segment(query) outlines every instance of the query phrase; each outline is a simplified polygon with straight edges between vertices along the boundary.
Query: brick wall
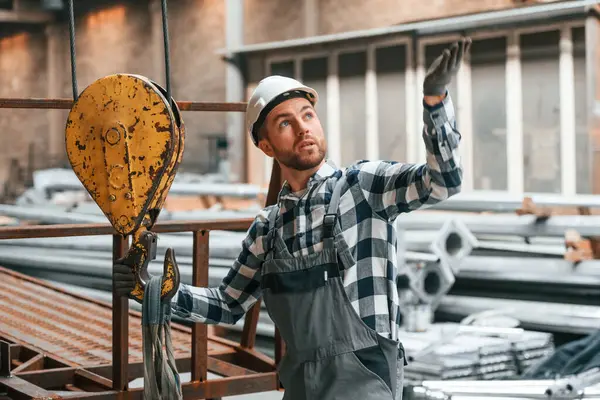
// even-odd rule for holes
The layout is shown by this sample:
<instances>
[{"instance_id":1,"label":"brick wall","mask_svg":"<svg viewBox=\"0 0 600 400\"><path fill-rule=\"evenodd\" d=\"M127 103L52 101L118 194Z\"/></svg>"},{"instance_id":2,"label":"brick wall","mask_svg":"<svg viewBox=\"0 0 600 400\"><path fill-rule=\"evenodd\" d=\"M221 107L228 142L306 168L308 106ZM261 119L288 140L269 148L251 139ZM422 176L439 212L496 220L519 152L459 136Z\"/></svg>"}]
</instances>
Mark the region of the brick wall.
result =
<instances>
[{"instance_id":1,"label":"brick wall","mask_svg":"<svg viewBox=\"0 0 600 400\"><path fill-rule=\"evenodd\" d=\"M78 88L80 92L96 79L109 74L123 72L146 75L164 86L164 60L161 53L163 46L159 4L154 24L158 23L158 37L154 30L153 19L148 2L95 0L92 7L76 3L76 40ZM171 75L174 98L181 100L225 101L225 72L221 58L214 52L225 45L224 16L224 0L178 0L169 2L169 20L171 51ZM72 97L70 68L68 27L66 23L57 27L60 54L53 58L58 65L51 69L54 75L48 78L48 37L44 26L24 28L0 36L0 97ZM46 156L48 148L57 148L64 160L64 125L67 112L59 112L60 117L51 119L49 110L18 110L0 109L0 134L4 144L0 148L0 188L8 173L11 158L20 158L22 166L26 164L29 145L33 142L38 150L37 165L46 165L41 158ZM183 113L187 134L183 170L186 166L203 167L208 154L202 135L225 132L225 115L221 113Z\"/></svg>"},{"instance_id":2,"label":"brick wall","mask_svg":"<svg viewBox=\"0 0 600 400\"><path fill-rule=\"evenodd\" d=\"M293 1L287 0L244 0L244 18L244 39L246 44L251 44L272 41L286 40L304 36L303 23L303 13L302 2L305 0L297 0Z\"/></svg>"},{"instance_id":3,"label":"brick wall","mask_svg":"<svg viewBox=\"0 0 600 400\"><path fill-rule=\"evenodd\" d=\"M47 80L45 64L46 54L44 27L39 27L28 32L16 33L0 39L0 97L44 97L47 90L46 84ZM8 168L13 157L26 161L30 142L34 142L38 147L43 148L48 145L48 141L46 111L0 109L0 192L2 188L1 183L5 181L9 172Z\"/></svg>"},{"instance_id":4,"label":"brick wall","mask_svg":"<svg viewBox=\"0 0 600 400\"><path fill-rule=\"evenodd\" d=\"M339 7L341 2L334 0L319 0L319 30L321 34L337 33L349 30L367 29L419 20L424 20L456 15L495 10L512 7L516 1L512 0L400 0L369 0L368 2L360 0L343 0L343 7Z\"/></svg>"},{"instance_id":5,"label":"brick wall","mask_svg":"<svg viewBox=\"0 0 600 400\"><path fill-rule=\"evenodd\" d=\"M320 34L338 33L350 30L368 29L412 21L438 18L446 16L456 15L508 8L515 6L515 0L371 0L367 1L361 0L318 0L318 20L317 29ZM247 44L292 39L304 36L303 10L301 1L295 2L296 6L290 7L287 0L245 0L245 39Z\"/></svg>"}]
</instances>

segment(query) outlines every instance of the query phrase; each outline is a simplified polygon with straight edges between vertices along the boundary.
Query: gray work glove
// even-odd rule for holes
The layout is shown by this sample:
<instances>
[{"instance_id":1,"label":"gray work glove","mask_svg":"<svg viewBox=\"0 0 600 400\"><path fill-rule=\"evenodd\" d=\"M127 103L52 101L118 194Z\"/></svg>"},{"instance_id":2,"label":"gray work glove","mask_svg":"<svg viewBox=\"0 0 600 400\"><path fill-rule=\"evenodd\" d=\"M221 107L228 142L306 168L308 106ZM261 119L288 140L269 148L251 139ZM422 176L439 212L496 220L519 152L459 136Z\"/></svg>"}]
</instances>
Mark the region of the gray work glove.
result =
<instances>
[{"instance_id":1,"label":"gray work glove","mask_svg":"<svg viewBox=\"0 0 600 400\"><path fill-rule=\"evenodd\" d=\"M464 38L452 44L449 48L445 49L441 55L435 59L427 71L424 79L423 88L423 92L425 96L442 96L446 93L447 87L459 69L464 56L468 54L471 44L471 38Z\"/></svg>"},{"instance_id":2,"label":"gray work glove","mask_svg":"<svg viewBox=\"0 0 600 400\"><path fill-rule=\"evenodd\" d=\"M115 293L120 296L129 297L129 293L134 289L135 285L135 277L133 272L130 266L124 264L124 260L119 258L113 265L113 280L114 286L113 288Z\"/></svg>"}]
</instances>

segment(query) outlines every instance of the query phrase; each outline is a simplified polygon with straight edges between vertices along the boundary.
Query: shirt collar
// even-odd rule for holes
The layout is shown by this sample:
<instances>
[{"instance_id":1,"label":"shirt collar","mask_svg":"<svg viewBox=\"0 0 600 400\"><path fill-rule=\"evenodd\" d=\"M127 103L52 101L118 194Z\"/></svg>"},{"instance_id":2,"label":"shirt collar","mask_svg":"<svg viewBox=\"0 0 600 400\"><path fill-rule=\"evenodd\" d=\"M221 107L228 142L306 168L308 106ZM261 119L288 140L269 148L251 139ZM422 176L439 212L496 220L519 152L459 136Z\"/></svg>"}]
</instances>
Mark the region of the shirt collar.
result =
<instances>
[{"instance_id":1,"label":"shirt collar","mask_svg":"<svg viewBox=\"0 0 600 400\"><path fill-rule=\"evenodd\" d=\"M338 169L334 162L328 158L324 164L309 178L306 189L305 188L304 193L310 190L314 185L319 183L324 179L329 177L333 175ZM289 199L294 200L298 200L298 197L291 192L291 188L288 182L284 180L284 182L278 196L278 204L283 200Z\"/></svg>"}]
</instances>

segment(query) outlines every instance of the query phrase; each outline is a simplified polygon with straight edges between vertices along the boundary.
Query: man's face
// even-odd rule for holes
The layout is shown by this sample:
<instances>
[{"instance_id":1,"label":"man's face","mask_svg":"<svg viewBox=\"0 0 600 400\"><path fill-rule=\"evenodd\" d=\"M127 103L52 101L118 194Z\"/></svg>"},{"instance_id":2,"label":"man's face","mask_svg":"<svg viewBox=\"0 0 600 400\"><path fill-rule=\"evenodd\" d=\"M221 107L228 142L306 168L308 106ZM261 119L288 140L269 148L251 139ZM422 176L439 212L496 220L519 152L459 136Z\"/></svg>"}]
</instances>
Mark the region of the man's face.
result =
<instances>
[{"instance_id":1,"label":"man's face","mask_svg":"<svg viewBox=\"0 0 600 400\"><path fill-rule=\"evenodd\" d=\"M268 155L275 158L278 162L287 167L301 171L310 169L319 165L325 157L327 146L321 124L314 109L309 101L304 98L292 98L277 105L269 114L264 123L264 137L259 143L259 147Z\"/></svg>"}]
</instances>

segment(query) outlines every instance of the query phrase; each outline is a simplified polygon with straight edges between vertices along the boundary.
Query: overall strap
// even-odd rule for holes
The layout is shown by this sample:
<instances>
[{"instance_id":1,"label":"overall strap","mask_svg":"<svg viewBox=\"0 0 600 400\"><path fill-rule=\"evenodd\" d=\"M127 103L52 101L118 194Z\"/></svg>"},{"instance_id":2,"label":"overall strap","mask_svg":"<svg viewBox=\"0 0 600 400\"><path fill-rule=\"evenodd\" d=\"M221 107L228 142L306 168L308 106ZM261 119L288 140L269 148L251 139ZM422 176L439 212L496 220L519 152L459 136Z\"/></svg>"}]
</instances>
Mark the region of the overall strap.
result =
<instances>
[{"instance_id":1,"label":"overall strap","mask_svg":"<svg viewBox=\"0 0 600 400\"><path fill-rule=\"evenodd\" d=\"M337 220L337 216L341 194L342 187L343 187L346 181L346 177L343 175L336 183L328 206L327 211L324 217L323 226L324 231L323 236L324 239L330 238L334 238L334 230Z\"/></svg>"},{"instance_id":2,"label":"overall strap","mask_svg":"<svg viewBox=\"0 0 600 400\"><path fill-rule=\"evenodd\" d=\"M267 259L274 258L275 248L276 229L277 231L276 224L277 218L279 214L279 206L275 205L269 213L268 220L268 224L269 230L267 236Z\"/></svg>"}]
</instances>

